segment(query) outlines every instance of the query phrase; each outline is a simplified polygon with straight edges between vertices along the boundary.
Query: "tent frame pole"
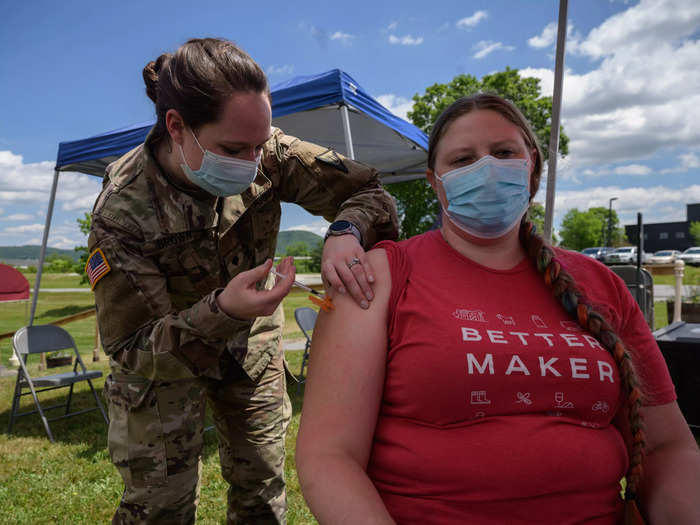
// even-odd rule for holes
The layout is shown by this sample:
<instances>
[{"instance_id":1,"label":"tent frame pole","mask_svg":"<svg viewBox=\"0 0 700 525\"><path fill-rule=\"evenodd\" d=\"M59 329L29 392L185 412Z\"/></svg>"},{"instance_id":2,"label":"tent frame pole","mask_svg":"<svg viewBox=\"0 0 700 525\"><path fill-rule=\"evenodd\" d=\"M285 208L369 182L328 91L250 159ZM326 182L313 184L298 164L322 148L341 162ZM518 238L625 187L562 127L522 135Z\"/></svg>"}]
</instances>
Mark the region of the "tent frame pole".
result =
<instances>
[{"instance_id":1,"label":"tent frame pole","mask_svg":"<svg viewBox=\"0 0 700 525\"><path fill-rule=\"evenodd\" d=\"M546 196L546 202L543 235L546 241L551 242L552 236L556 178L556 172L560 127L560 116L562 93L565 47L567 28L567 20L568 0L560 0L556 52L552 110L550 137L548 155L548 162Z\"/></svg>"},{"instance_id":2,"label":"tent frame pole","mask_svg":"<svg viewBox=\"0 0 700 525\"><path fill-rule=\"evenodd\" d=\"M29 322L29 326L32 326L34 321L35 317L40 285L45 258L49 231L50 229L58 182L59 172L58 168L55 168L52 186L47 213L44 230L39 262L38 265L34 291Z\"/></svg>"},{"instance_id":3,"label":"tent frame pole","mask_svg":"<svg viewBox=\"0 0 700 525\"><path fill-rule=\"evenodd\" d=\"M349 116L347 105L343 103L340 105L340 109L343 126L344 135L346 147L346 152L348 157L353 160L355 159Z\"/></svg>"}]
</instances>

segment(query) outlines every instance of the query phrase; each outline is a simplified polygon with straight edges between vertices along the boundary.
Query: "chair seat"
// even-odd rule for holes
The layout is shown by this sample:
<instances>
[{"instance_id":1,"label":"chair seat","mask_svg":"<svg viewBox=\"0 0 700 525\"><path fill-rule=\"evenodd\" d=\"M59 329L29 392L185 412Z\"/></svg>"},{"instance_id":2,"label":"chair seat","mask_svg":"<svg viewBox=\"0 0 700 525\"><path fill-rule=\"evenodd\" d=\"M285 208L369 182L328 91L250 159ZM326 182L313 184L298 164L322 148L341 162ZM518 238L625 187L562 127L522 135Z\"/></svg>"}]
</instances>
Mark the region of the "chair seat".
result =
<instances>
[{"instance_id":1,"label":"chair seat","mask_svg":"<svg viewBox=\"0 0 700 525\"><path fill-rule=\"evenodd\" d=\"M79 371L73 372L73 371L34 378L32 378L32 382L36 387L53 386L62 386L90 379L90 380L98 378L102 376L102 372L94 370L83 373Z\"/></svg>"}]
</instances>

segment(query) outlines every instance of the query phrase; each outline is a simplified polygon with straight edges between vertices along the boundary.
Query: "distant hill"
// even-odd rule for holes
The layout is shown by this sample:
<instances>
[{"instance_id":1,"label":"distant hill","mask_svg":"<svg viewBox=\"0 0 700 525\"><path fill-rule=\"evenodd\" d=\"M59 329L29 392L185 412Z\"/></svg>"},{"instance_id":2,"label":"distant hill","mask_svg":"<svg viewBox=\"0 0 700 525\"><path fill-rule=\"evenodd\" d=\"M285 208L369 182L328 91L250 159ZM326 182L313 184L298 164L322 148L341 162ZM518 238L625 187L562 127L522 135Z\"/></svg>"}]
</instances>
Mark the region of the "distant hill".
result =
<instances>
[{"instance_id":1,"label":"distant hill","mask_svg":"<svg viewBox=\"0 0 700 525\"><path fill-rule=\"evenodd\" d=\"M276 254L281 255L285 254L288 245L300 242L304 242L310 251L318 242L323 242L323 238L320 236L311 232L299 230L289 230L285 231L280 231L277 238Z\"/></svg>"},{"instance_id":2,"label":"distant hill","mask_svg":"<svg viewBox=\"0 0 700 525\"><path fill-rule=\"evenodd\" d=\"M0 262L5 261L11 264L20 264L21 261L28 261L28 264L36 264L40 255L40 246L32 245L26 245L24 246L0 246ZM308 247L310 251L316 243L323 241L322 237L311 232L298 230L279 231L277 243L276 253L281 255L285 253L288 245L303 241ZM79 260L79 254L73 250L47 247L47 256L53 254L65 255L71 258L76 262Z\"/></svg>"},{"instance_id":3,"label":"distant hill","mask_svg":"<svg viewBox=\"0 0 700 525\"><path fill-rule=\"evenodd\" d=\"M37 245L26 245L24 246L0 246L0 261L11 261L27 260L36 261L39 259L41 247ZM69 257L77 263L80 254L71 249L62 249L47 247L46 255L48 256L53 254L64 255Z\"/></svg>"}]
</instances>

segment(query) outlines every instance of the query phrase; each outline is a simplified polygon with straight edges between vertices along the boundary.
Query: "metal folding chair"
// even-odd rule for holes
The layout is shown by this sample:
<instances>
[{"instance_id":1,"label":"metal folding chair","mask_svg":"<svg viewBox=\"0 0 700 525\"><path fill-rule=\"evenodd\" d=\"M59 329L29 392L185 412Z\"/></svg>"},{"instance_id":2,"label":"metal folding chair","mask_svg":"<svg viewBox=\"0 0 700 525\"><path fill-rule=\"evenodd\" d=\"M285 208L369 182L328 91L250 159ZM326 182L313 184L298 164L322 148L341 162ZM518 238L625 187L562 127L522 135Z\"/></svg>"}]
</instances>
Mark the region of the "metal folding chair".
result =
<instances>
[{"instance_id":1,"label":"metal folding chair","mask_svg":"<svg viewBox=\"0 0 700 525\"><path fill-rule=\"evenodd\" d=\"M55 442L48 422L99 409L106 423L110 423L108 417L91 381L102 376L102 371L91 371L87 370L78 351L74 341L68 332L58 326L48 325L39 325L20 328L15 334L13 340L13 348L19 360L20 367L17 374L16 383L12 403L8 432L12 433L15 419L22 416L39 413L50 441ZM29 354L38 354L69 349L73 350L75 363L72 371L37 377L32 377L28 371L27 360ZM87 381L94 396L97 407L71 412L70 408L75 384L82 381ZM69 392L65 403L45 407L41 406L37 394L60 388L69 388ZM32 394L37 410L19 412L21 396ZM63 415L49 419L45 415L45 411L62 407L66 409ZM23 392L24 388L30 391Z\"/></svg>"},{"instance_id":2,"label":"metal folding chair","mask_svg":"<svg viewBox=\"0 0 700 525\"><path fill-rule=\"evenodd\" d=\"M638 304L651 330L654 331L654 309L653 286L653 279L650 273L645 269L641 268L638 275L637 266L629 265L623 265L621 266L611 266L610 269L620 277L621 277Z\"/></svg>"},{"instance_id":3,"label":"metal folding chair","mask_svg":"<svg viewBox=\"0 0 700 525\"><path fill-rule=\"evenodd\" d=\"M299 382L301 383L305 382L304 370L307 366L309 357L309 351L311 343L311 333L314 327L318 314L317 310L307 307L296 308L294 313L295 319L306 339L306 342L302 359L301 369L299 378Z\"/></svg>"}]
</instances>

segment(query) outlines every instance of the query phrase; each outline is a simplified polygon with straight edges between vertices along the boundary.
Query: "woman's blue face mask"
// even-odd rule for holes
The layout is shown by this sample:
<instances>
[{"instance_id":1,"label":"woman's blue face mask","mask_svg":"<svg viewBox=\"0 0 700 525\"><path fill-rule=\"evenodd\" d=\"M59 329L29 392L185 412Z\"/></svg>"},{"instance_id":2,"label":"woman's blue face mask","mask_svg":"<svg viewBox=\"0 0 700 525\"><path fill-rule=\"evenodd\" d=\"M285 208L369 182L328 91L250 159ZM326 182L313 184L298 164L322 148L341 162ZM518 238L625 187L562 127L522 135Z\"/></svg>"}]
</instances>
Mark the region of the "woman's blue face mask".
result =
<instances>
[{"instance_id":1,"label":"woman's blue face mask","mask_svg":"<svg viewBox=\"0 0 700 525\"><path fill-rule=\"evenodd\" d=\"M187 178L193 183L215 196L226 197L242 193L251 185L255 178L260 160L260 155L254 161L250 161L218 155L202 147L193 132L192 133L195 141L203 153L203 159L199 170L192 170L187 163L182 147L178 144L183 161L180 165Z\"/></svg>"},{"instance_id":2,"label":"woman's blue face mask","mask_svg":"<svg viewBox=\"0 0 700 525\"><path fill-rule=\"evenodd\" d=\"M477 238L491 239L503 236L519 223L529 206L529 163L527 159L500 159L487 155L470 165L453 170L437 177L443 187L449 205L445 211L451 222L464 231Z\"/></svg>"}]
</instances>

